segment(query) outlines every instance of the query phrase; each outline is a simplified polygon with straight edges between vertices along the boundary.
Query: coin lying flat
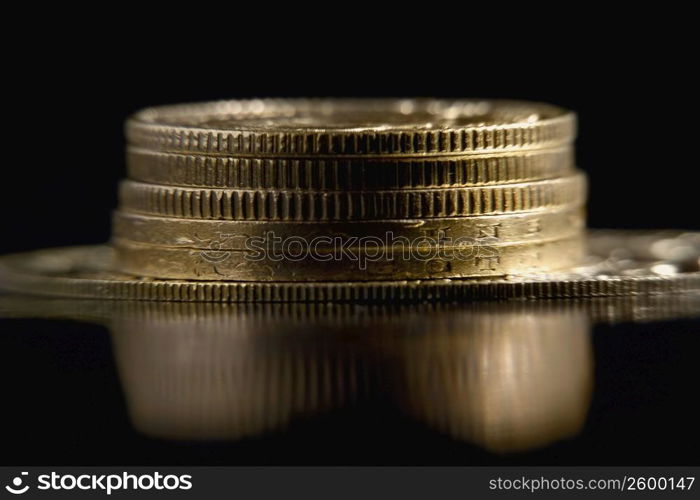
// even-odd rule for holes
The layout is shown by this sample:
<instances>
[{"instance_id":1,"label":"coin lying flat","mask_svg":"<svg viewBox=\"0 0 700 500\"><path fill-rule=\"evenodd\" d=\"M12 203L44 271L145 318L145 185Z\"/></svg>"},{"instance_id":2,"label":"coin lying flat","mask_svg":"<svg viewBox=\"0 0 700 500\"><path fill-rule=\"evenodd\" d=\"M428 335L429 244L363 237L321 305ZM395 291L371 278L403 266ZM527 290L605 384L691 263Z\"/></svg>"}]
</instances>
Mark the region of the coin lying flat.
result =
<instances>
[{"instance_id":1,"label":"coin lying flat","mask_svg":"<svg viewBox=\"0 0 700 500\"><path fill-rule=\"evenodd\" d=\"M148 322L159 327L172 323L191 321L205 323L230 330L240 328L244 325L276 322L289 326L302 326L317 325L322 328L342 326L362 327L372 323L391 325L400 324L411 324L414 318L424 318L428 315L475 313L498 316L518 314L530 318L541 315L556 314L584 315L594 323L648 322L695 317L700 316L700 289L670 294L633 295L604 297L586 297L546 300L524 300L477 302L424 302L420 304L395 302L368 304L313 302L264 302L244 303L118 300L85 300L81 298L21 295L0 293L0 318L18 318L69 319L108 324L113 320L129 319ZM276 333L274 329L266 328L267 333Z\"/></svg>"},{"instance_id":2,"label":"coin lying flat","mask_svg":"<svg viewBox=\"0 0 700 500\"><path fill-rule=\"evenodd\" d=\"M415 242L422 241L428 244L454 244L455 240L468 241L475 244L499 244L558 238L580 232L585 227L585 215L583 207L576 205L566 205L559 208L545 209L502 215L423 219L348 221L310 222L201 220L150 216L116 211L113 217L112 236L118 239L167 247L205 249L213 251L224 250L243 250L252 239L273 238L284 240L291 238L322 244L328 240L354 241L354 246L360 245L362 241L382 242L388 246L387 240Z\"/></svg>"},{"instance_id":3,"label":"coin lying flat","mask_svg":"<svg viewBox=\"0 0 700 500\"><path fill-rule=\"evenodd\" d=\"M390 281L293 283L217 282L149 279L136 277L114 271L114 252L109 246L94 246L44 250L0 257L0 289L34 294L91 298L207 302L250 302L409 301L502 299L525 298L565 298L643 295L681 292L700 289L700 233L606 231L589 234L588 242L590 257L587 265L564 272L512 276L494 279L447 279Z\"/></svg>"},{"instance_id":4,"label":"coin lying flat","mask_svg":"<svg viewBox=\"0 0 700 500\"><path fill-rule=\"evenodd\" d=\"M270 99L229 101L154 107L138 112L126 122L126 137L131 145L159 151L239 155L388 155L407 156L519 150L558 145L572 141L575 134L575 113L547 104L510 101L460 100L454 101L428 99L405 100L389 99Z\"/></svg>"},{"instance_id":5,"label":"coin lying flat","mask_svg":"<svg viewBox=\"0 0 700 500\"><path fill-rule=\"evenodd\" d=\"M511 244L465 244L458 246L428 245L385 247L374 244L352 249L331 244L324 248L305 245L296 240L294 245L269 248L261 241L260 246L237 250L210 250L162 247L141 244L115 239L113 243L116 253L117 268L126 273L164 279L187 279L228 281L277 282L345 281L354 279L377 280L440 278L458 278L508 275L521 270L542 271L567 268L581 262L584 254L584 239L581 233L567 238Z\"/></svg>"},{"instance_id":6,"label":"coin lying flat","mask_svg":"<svg viewBox=\"0 0 700 500\"><path fill-rule=\"evenodd\" d=\"M582 172L567 177L526 183L465 188L379 191L356 191L246 190L204 189L172 187L123 180L120 189L120 209L130 212L159 216L181 218L242 220L310 221L422 218L436 218L510 213L584 202L586 195L586 177Z\"/></svg>"},{"instance_id":7,"label":"coin lying flat","mask_svg":"<svg viewBox=\"0 0 700 500\"><path fill-rule=\"evenodd\" d=\"M238 157L168 153L132 147L127 149L127 171L131 179L149 183L182 186L245 189L310 189L335 191L342 190L375 190L472 186L490 184L524 182L570 175L574 167L573 148L568 145L564 147L493 155L465 155L453 157L379 158L362 158L349 159L327 158Z\"/></svg>"}]
</instances>

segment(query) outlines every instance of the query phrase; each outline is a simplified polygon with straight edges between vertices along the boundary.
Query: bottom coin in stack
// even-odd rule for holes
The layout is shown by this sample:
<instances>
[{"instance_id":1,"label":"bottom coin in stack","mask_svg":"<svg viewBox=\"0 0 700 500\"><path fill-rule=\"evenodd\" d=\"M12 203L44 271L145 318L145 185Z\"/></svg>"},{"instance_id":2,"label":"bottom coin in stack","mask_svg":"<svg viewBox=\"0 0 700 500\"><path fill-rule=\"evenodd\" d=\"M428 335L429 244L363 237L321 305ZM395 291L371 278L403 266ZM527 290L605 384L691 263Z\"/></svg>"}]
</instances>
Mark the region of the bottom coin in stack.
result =
<instances>
[{"instance_id":1,"label":"bottom coin in stack","mask_svg":"<svg viewBox=\"0 0 700 500\"><path fill-rule=\"evenodd\" d=\"M115 271L114 250L108 246L94 246L50 249L0 257L0 289L31 294L89 298L208 302L252 302L405 301L593 297L657 294L700 290L700 233L667 232L593 231L588 234L589 259L586 265L563 271L547 273L536 273L500 278L325 282L217 282L197 280L162 280L135 276Z\"/></svg>"}]
</instances>

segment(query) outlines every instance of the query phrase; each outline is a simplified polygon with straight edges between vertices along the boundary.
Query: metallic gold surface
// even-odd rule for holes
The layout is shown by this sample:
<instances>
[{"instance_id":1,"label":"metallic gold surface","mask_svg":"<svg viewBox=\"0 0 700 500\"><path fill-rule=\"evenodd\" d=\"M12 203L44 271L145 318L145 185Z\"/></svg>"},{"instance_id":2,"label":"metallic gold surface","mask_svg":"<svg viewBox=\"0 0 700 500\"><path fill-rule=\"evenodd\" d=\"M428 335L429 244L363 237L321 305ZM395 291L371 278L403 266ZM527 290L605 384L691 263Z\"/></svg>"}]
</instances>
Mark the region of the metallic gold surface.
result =
<instances>
[{"instance_id":1,"label":"metallic gold surface","mask_svg":"<svg viewBox=\"0 0 700 500\"><path fill-rule=\"evenodd\" d=\"M292 423L378 398L427 426L500 453L538 447L577 433L585 421L593 379L589 320L584 315L565 311L529 315L516 312L467 311L454 310L374 314L360 322L340 324L308 317L303 324L292 314L263 317L242 312L229 314L217 321L189 317L115 318L111 327L115 356L133 425L146 435L172 439L201 440L239 439L281 429Z\"/></svg>"},{"instance_id":2,"label":"metallic gold surface","mask_svg":"<svg viewBox=\"0 0 700 500\"><path fill-rule=\"evenodd\" d=\"M393 339L377 336L385 343L384 351L400 360L402 393L399 399L405 411L424 423L461 441L468 441L496 453L509 453L541 447L579 433L585 424L593 386L593 358L590 334L590 324L585 315L562 311L530 315L505 313L497 318L488 314L454 314L434 315L429 334L419 328L410 328L413 334L395 335Z\"/></svg>"},{"instance_id":3,"label":"metallic gold surface","mask_svg":"<svg viewBox=\"0 0 700 500\"><path fill-rule=\"evenodd\" d=\"M525 182L570 175L574 167L573 148L567 145L563 147L504 154L433 157L394 158L390 157L345 159L333 158L234 157L167 153L131 147L127 149L127 171L130 178L137 181L167 185L240 189L299 189L337 191L378 190L459 187L478 185Z\"/></svg>"},{"instance_id":4,"label":"metallic gold surface","mask_svg":"<svg viewBox=\"0 0 700 500\"><path fill-rule=\"evenodd\" d=\"M572 141L575 134L575 115L571 112L546 104L511 101L486 101L472 100L452 101L428 99L405 100L379 99L372 100L352 99L270 99L266 100L228 101L155 107L146 109L132 116L126 123L127 140L131 145L161 151L237 155L328 155L345 156L366 155L403 156L522 150L564 144Z\"/></svg>"},{"instance_id":5,"label":"metallic gold surface","mask_svg":"<svg viewBox=\"0 0 700 500\"><path fill-rule=\"evenodd\" d=\"M642 295L685 292L700 289L700 235L696 233L603 231L589 233L588 243L590 256L588 264L566 272L536 273L503 279L452 279L319 283L258 283L161 280L134 277L115 271L113 250L106 246L80 247L45 250L0 257L0 287L5 290L25 293L90 298L208 302L298 302L355 301L360 302L462 300L526 298L564 298Z\"/></svg>"},{"instance_id":6,"label":"metallic gold surface","mask_svg":"<svg viewBox=\"0 0 700 500\"><path fill-rule=\"evenodd\" d=\"M119 240L113 240L117 268L124 272L138 276L166 279L217 280L265 282L357 281L502 276L520 272L524 269L534 273L568 268L581 263L585 254L585 241L582 233L567 238L508 244L473 244L456 248L448 247L431 250L426 248L416 249L404 256L404 248L389 249L385 248L353 249L340 253L279 255L278 259L266 253L251 261L251 250L227 250L213 251L198 249L171 248L140 244Z\"/></svg>"},{"instance_id":7,"label":"metallic gold surface","mask_svg":"<svg viewBox=\"0 0 700 500\"><path fill-rule=\"evenodd\" d=\"M644 295L625 295L605 297L586 297L562 299L465 302L443 302L359 304L326 302L267 302L245 303L149 301L127 300L86 300L75 298L0 293L0 318L66 319L109 325L116 319L128 319L152 322L156 324L181 321L205 321L228 328L238 328L238 323L231 318L244 318L247 323L256 323L278 318L283 324L303 327L311 322L327 327L363 327L370 321L394 322L401 317L410 323L412 317L446 313L467 312L487 313L496 315L517 314L529 316L554 313L582 314L594 323L613 324L630 322L641 323L700 317L700 289L677 293Z\"/></svg>"},{"instance_id":8,"label":"metallic gold surface","mask_svg":"<svg viewBox=\"0 0 700 500\"><path fill-rule=\"evenodd\" d=\"M127 212L170 217L206 219L304 221L356 220L451 217L511 213L565 205L583 203L586 195L586 179L584 174L578 173L569 177L525 183L466 188L378 191L239 190L181 188L127 181L122 182L120 192L120 209Z\"/></svg>"},{"instance_id":9,"label":"metallic gold surface","mask_svg":"<svg viewBox=\"0 0 700 500\"><path fill-rule=\"evenodd\" d=\"M306 326L305 333L285 327L283 320L255 322L242 315L232 315L227 322L213 322L192 317L156 322L116 316L110 323L115 357L132 423L136 429L147 435L173 439L205 440L238 439L257 435L283 428L293 420L351 405L365 392L360 382L368 358L361 344L338 343L333 335L320 336L312 323Z\"/></svg>"},{"instance_id":10,"label":"metallic gold surface","mask_svg":"<svg viewBox=\"0 0 700 500\"><path fill-rule=\"evenodd\" d=\"M232 221L182 219L151 216L115 211L113 218L112 236L117 239L169 247L207 249L212 251L245 249L245 242L251 238L265 237L271 234L283 238L297 237L309 241L320 236L343 239L360 238L385 239L389 234L394 238L405 238L411 241L423 238L439 241L450 239L470 239L475 243L502 244L563 237L582 231L585 223L585 213L581 206L565 205L559 208L498 215L429 219L419 219L337 222Z\"/></svg>"}]
</instances>

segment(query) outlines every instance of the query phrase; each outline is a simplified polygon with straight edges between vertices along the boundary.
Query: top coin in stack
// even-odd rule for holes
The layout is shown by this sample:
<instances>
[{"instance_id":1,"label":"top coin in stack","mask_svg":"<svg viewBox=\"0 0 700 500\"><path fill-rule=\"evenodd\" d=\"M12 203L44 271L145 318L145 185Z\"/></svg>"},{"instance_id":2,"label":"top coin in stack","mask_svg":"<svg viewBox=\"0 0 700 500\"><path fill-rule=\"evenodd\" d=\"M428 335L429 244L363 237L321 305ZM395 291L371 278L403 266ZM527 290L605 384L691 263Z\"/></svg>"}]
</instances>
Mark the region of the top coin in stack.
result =
<instances>
[{"instance_id":1,"label":"top coin in stack","mask_svg":"<svg viewBox=\"0 0 700 500\"><path fill-rule=\"evenodd\" d=\"M460 101L426 100L299 99L271 100L226 101L198 104L187 104L149 108L134 115L126 124L127 139L130 145L157 151L232 155L283 156L329 155L340 156L370 156L454 155L464 153L516 151L570 143L575 135L575 114L553 105L512 101L464 100Z\"/></svg>"}]
</instances>

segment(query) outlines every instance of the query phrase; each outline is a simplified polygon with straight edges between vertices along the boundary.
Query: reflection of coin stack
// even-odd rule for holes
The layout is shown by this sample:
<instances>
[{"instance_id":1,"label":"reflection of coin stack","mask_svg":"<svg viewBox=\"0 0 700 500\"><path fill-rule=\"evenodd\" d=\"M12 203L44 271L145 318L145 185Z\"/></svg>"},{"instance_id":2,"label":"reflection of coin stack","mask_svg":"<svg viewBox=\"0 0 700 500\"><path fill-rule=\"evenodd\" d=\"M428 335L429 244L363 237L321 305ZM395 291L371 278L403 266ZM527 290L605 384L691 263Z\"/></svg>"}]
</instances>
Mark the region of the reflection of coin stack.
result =
<instances>
[{"instance_id":1,"label":"reflection of coin stack","mask_svg":"<svg viewBox=\"0 0 700 500\"><path fill-rule=\"evenodd\" d=\"M282 304L247 304L243 305L118 302L109 323L118 367L132 424L147 435L181 439L237 439L279 430L296 421L344 410L365 408L382 409L388 403L437 430L497 452L510 452L536 447L576 434L584 424L590 398L592 365L590 323L584 311L549 308L546 303L510 303L395 306Z\"/></svg>"},{"instance_id":2,"label":"reflection of coin stack","mask_svg":"<svg viewBox=\"0 0 700 500\"><path fill-rule=\"evenodd\" d=\"M578 263L583 254L585 178L573 168L574 114L550 105L503 101L371 100L251 100L151 108L138 113L127 122L129 179L122 184L120 209L115 215L114 240L120 270L136 275L159 278L248 281L344 281L484 277L566 268Z\"/></svg>"},{"instance_id":3,"label":"reflection of coin stack","mask_svg":"<svg viewBox=\"0 0 700 500\"><path fill-rule=\"evenodd\" d=\"M532 314L505 312L497 314L481 313L436 317L430 330L388 345L403 362L406 409L428 424L460 439L468 440L499 453L519 451L541 446L577 434L585 423L592 385L592 360L588 319L579 312L554 311Z\"/></svg>"},{"instance_id":4,"label":"reflection of coin stack","mask_svg":"<svg viewBox=\"0 0 700 500\"><path fill-rule=\"evenodd\" d=\"M200 315L176 314L170 307L157 314L137 314L146 308L135 307L134 312L114 319L111 324L115 353L131 417L135 426L148 435L182 439L233 439L267 432L286 426L292 419L340 408L363 396L357 380L361 380L366 361L353 346L336 342L333 337L314 329L313 323L304 326L305 334L299 335L299 328L286 328L294 321L267 318L259 319L243 310L229 310L220 315L204 313Z\"/></svg>"}]
</instances>

